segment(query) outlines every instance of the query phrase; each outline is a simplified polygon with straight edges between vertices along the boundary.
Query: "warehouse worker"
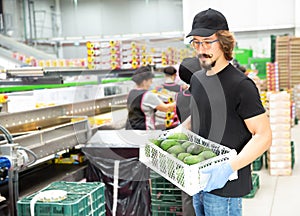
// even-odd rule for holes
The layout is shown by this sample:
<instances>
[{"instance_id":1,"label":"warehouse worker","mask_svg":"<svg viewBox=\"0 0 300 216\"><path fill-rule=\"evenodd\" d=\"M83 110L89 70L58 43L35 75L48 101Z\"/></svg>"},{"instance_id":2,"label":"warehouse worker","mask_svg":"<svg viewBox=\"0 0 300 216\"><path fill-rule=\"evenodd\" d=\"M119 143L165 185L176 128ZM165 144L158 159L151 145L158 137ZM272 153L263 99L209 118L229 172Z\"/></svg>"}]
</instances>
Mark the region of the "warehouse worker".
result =
<instances>
[{"instance_id":1,"label":"warehouse worker","mask_svg":"<svg viewBox=\"0 0 300 216\"><path fill-rule=\"evenodd\" d=\"M169 67L165 67L163 70L165 76L165 80L163 84L162 83L163 88L167 89L168 90L174 92L179 92L186 88L186 86L182 85L180 85L175 82L177 74L177 70L172 66L167 66Z\"/></svg>"},{"instance_id":2,"label":"warehouse worker","mask_svg":"<svg viewBox=\"0 0 300 216\"><path fill-rule=\"evenodd\" d=\"M191 38L191 44L197 53L200 61L201 66L204 70L194 73L190 81L191 99L191 115L182 125L200 136L221 144L237 151L237 156L220 164L208 167L202 171L210 176L208 182L204 189L193 196L194 206L197 216L206 215L222 216L226 215L231 216L242 216L242 197L248 194L252 190L251 169L251 163L260 156L270 147L272 136L269 120L260 99L259 92L253 81L240 71L233 66L229 61L232 60L232 53L235 42L234 36L229 30L226 19L222 13L210 8L208 10L202 11L195 16L193 22L191 32L186 36ZM229 182L229 176L237 170L238 178Z\"/></svg>"},{"instance_id":3,"label":"warehouse worker","mask_svg":"<svg viewBox=\"0 0 300 216\"><path fill-rule=\"evenodd\" d=\"M152 80L154 76L152 72L150 67L144 66L137 69L134 73L132 79L136 84L136 88L131 90L128 95L127 101L128 117L126 124L126 129L151 130L155 129L155 114L156 110L164 112L170 112L175 110L176 104L174 103L165 103L155 94L149 90L152 83Z\"/></svg>"},{"instance_id":4,"label":"warehouse worker","mask_svg":"<svg viewBox=\"0 0 300 216\"><path fill-rule=\"evenodd\" d=\"M180 122L182 122L186 120L190 115L190 107L189 107L191 95L189 88L185 90L177 93L175 97L176 105L176 112ZM197 57L193 57L191 58L187 58L183 59L183 60L179 67L179 76L182 81L189 85L190 84L190 80L194 72L201 70L199 59ZM182 210L183 208L182 215L185 216L195 216L195 211L193 205L193 197L192 197L183 191L182 192Z\"/></svg>"}]
</instances>

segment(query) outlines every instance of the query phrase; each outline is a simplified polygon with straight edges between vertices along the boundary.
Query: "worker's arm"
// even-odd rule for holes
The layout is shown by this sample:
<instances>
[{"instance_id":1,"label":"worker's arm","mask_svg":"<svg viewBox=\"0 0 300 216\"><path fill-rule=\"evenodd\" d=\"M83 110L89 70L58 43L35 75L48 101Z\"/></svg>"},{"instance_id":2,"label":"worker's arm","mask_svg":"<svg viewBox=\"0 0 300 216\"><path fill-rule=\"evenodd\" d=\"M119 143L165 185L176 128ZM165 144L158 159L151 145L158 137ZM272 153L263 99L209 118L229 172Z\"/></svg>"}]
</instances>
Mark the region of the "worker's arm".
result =
<instances>
[{"instance_id":1,"label":"worker's arm","mask_svg":"<svg viewBox=\"0 0 300 216\"><path fill-rule=\"evenodd\" d=\"M229 161L224 163L220 166L212 166L203 171L203 173L210 174L209 180L207 184L203 190L208 192L216 189L224 187L230 176L233 172L242 168L250 164L267 150L271 146L272 135L269 122L268 116L264 113L254 117L244 120L247 127L253 136L238 155Z\"/></svg>"},{"instance_id":2,"label":"worker's arm","mask_svg":"<svg viewBox=\"0 0 300 216\"><path fill-rule=\"evenodd\" d=\"M176 105L175 103L171 103L165 104L166 103L162 103L157 106L156 107L157 110L164 112L171 112L175 110L176 106Z\"/></svg>"},{"instance_id":3,"label":"worker's arm","mask_svg":"<svg viewBox=\"0 0 300 216\"><path fill-rule=\"evenodd\" d=\"M233 170L238 170L246 166L251 163L264 153L271 145L272 139L272 134L270 126L269 119L265 113L258 115L248 119L244 120L246 125L248 129L252 134L253 135L252 137L242 150L230 163L232 167Z\"/></svg>"}]
</instances>

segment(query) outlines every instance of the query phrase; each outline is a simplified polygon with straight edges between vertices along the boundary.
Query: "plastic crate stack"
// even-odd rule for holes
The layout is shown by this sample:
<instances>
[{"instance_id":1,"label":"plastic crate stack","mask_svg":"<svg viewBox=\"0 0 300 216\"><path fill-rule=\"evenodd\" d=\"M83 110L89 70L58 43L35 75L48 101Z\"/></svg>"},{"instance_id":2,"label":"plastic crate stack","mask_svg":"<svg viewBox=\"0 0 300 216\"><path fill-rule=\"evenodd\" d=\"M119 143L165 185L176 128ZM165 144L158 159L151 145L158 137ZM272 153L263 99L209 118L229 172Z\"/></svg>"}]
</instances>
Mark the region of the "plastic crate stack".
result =
<instances>
[{"instance_id":1,"label":"plastic crate stack","mask_svg":"<svg viewBox=\"0 0 300 216\"><path fill-rule=\"evenodd\" d=\"M285 91L281 92L269 92L268 97L268 104L270 121L272 132L272 144L267 153L267 166L271 175L292 175L292 159L291 136L291 121L290 94Z\"/></svg>"},{"instance_id":2,"label":"plastic crate stack","mask_svg":"<svg viewBox=\"0 0 300 216\"><path fill-rule=\"evenodd\" d=\"M168 65L167 62L167 56L165 51L164 48L158 47L151 47L149 53L149 57L151 58L151 62L155 65L156 65L157 68L164 67Z\"/></svg>"},{"instance_id":3,"label":"plastic crate stack","mask_svg":"<svg viewBox=\"0 0 300 216\"><path fill-rule=\"evenodd\" d=\"M112 40L111 41L103 42L93 42L89 41L86 43L87 51L87 64L89 69L94 69L111 70L118 69L121 67L120 56L120 41L116 41Z\"/></svg>"},{"instance_id":4,"label":"plastic crate stack","mask_svg":"<svg viewBox=\"0 0 300 216\"><path fill-rule=\"evenodd\" d=\"M151 200L152 216L175 216L182 215L182 207L181 190L175 186L163 177L153 171L151 171Z\"/></svg>"},{"instance_id":5,"label":"plastic crate stack","mask_svg":"<svg viewBox=\"0 0 300 216\"><path fill-rule=\"evenodd\" d=\"M121 68L124 69L128 69L130 68L135 69L139 67L141 63L141 58L140 54L141 48L139 44L133 41L133 42L128 43L124 42L122 44L120 52L121 54L122 64Z\"/></svg>"},{"instance_id":6,"label":"plastic crate stack","mask_svg":"<svg viewBox=\"0 0 300 216\"><path fill-rule=\"evenodd\" d=\"M267 81L267 90L270 91L279 91L279 81L278 68L278 64L277 62L273 63L270 62L266 63L266 67Z\"/></svg>"},{"instance_id":7,"label":"plastic crate stack","mask_svg":"<svg viewBox=\"0 0 300 216\"><path fill-rule=\"evenodd\" d=\"M95 216L93 215L102 216L106 216L105 201L105 187L104 183L96 182L66 182L62 181L60 182L54 182L45 188L38 192L22 199L18 201L17 206L18 212L18 216L26 216L31 215L30 210L31 201L39 192L43 192L49 190L62 190L67 192L67 196L64 200L48 202L37 201L34 206L34 215L37 216L51 215L60 216Z\"/></svg>"},{"instance_id":8,"label":"plastic crate stack","mask_svg":"<svg viewBox=\"0 0 300 216\"><path fill-rule=\"evenodd\" d=\"M168 47L166 51L167 59L167 64L170 65L176 65L178 63L179 59L179 52L176 47Z\"/></svg>"},{"instance_id":9,"label":"plastic crate stack","mask_svg":"<svg viewBox=\"0 0 300 216\"><path fill-rule=\"evenodd\" d=\"M255 195L260 186L260 184L259 175L256 173L252 173L252 182L253 188L249 194L243 197L244 198L253 198Z\"/></svg>"}]
</instances>

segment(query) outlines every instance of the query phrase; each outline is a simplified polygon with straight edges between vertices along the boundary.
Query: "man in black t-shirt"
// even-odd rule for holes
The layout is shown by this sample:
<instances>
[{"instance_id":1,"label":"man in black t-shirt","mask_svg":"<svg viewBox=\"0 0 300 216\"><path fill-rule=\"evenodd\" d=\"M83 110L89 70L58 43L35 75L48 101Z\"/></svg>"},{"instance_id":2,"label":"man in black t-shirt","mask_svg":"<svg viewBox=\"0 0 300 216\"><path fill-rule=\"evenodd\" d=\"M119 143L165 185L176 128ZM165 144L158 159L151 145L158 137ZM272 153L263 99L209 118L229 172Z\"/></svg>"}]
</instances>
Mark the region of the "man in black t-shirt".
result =
<instances>
[{"instance_id":1,"label":"man in black t-shirt","mask_svg":"<svg viewBox=\"0 0 300 216\"><path fill-rule=\"evenodd\" d=\"M194 206L197 216L204 215L212 215L216 216L231 215L242 216L242 197L250 192L252 188L251 171L250 166L252 162L266 151L270 147L272 136L269 121L261 102L259 93L253 81L246 76L229 62L232 58L232 53L235 42L234 36L229 30L226 19L222 13L210 8L199 13L194 18L191 32L186 36L191 38L191 44L198 54L201 66L204 70L194 73L191 79L190 87L191 95L191 117L181 124L201 136L237 151L237 156L225 162L203 169L203 172L210 175L208 182L205 188L194 196ZM239 178L228 182L230 176L236 170Z\"/></svg>"}]
</instances>

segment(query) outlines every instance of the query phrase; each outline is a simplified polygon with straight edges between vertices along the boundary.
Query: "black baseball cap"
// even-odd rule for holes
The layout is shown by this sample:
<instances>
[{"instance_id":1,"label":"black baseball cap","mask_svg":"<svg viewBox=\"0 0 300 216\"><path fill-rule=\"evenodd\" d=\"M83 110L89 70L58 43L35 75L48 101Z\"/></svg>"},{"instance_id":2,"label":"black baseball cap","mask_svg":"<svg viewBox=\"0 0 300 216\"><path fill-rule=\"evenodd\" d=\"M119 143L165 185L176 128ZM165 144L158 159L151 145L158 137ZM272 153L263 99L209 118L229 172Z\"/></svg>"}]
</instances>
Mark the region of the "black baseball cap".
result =
<instances>
[{"instance_id":1,"label":"black baseball cap","mask_svg":"<svg viewBox=\"0 0 300 216\"><path fill-rule=\"evenodd\" d=\"M194 18L191 32L185 37L193 36L197 36L206 37L210 36L219 30L229 30L226 18L223 14L216 10L209 8L208 10L202 11L197 14Z\"/></svg>"},{"instance_id":2,"label":"black baseball cap","mask_svg":"<svg viewBox=\"0 0 300 216\"><path fill-rule=\"evenodd\" d=\"M201 70L200 62L198 58L196 57L189 57L184 59L183 58L182 62L179 67L179 75L180 79L184 81L185 83L190 84L190 80L194 72Z\"/></svg>"}]
</instances>

